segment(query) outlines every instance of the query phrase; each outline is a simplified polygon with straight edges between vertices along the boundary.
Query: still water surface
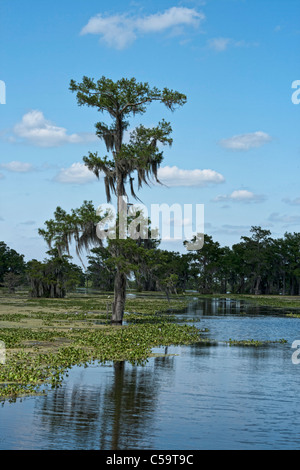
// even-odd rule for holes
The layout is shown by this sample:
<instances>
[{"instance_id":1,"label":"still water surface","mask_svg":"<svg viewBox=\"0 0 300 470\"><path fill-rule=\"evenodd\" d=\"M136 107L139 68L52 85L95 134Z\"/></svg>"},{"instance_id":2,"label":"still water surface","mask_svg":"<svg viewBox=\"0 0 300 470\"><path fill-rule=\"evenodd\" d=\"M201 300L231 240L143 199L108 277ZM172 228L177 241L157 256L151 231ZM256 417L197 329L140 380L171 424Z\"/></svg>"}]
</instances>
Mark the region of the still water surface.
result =
<instances>
[{"instance_id":1,"label":"still water surface","mask_svg":"<svg viewBox=\"0 0 300 470\"><path fill-rule=\"evenodd\" d=\"M271 309L254 307L249 304L226 300L206 299L192 304L187 311L179 314L196 320L195 326L209 329L207 336L218 341L216 346L195 345L180 347L158 348L153 352L168 352L169 356L151 358L145 366L133 366L128 363L120 363L73 368L66 377L61 388L50 392L45 396L28 398L10 404L6 402L0 410L0 449L86 450L90 449L113 450L136 449L164 450L207 449L300 449L300 410L298 394L300 383L300 366L292 363L292 342L300 339L300 319L285 317ZM287 340L287 344L274 344L257 348L251 347L231 347L223 342L230 339L240 339L277 340L283 338Z\"/></svg>"}]
</instances>

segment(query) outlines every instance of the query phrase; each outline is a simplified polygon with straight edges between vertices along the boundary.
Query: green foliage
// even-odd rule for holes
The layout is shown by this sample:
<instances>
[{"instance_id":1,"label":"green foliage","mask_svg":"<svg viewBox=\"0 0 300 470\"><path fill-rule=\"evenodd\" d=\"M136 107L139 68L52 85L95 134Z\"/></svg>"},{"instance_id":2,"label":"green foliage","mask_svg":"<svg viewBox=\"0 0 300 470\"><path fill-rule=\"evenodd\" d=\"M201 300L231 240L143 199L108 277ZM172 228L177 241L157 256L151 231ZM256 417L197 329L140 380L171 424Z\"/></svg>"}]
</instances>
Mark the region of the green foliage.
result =
<instances>
[{"instance_id":1,"label":"green foliage","mask_svg":"<svg viewBox=\"0 0 300 470\"><path fill-rule=\"evenodd\" d=\"M70 213L68 213L60 207L57 207L54 213L54 219L51 219L45 222L46 229L39 229L39 233L44 239L48 245L49 250L55 249L61 257L64 254L70 255L69 248L73 239L75 241L76 251L79 258L83 250L88 250L90 246L100 245L101 241L96 234L95 226L99 221L99 217L91 201L84 201L82 205L76 209L72 209Z\"/></svg>"},{"instance_id":2,"label":"green foliage","mask_svg":"<svg viewBox=\"0 0 300 470\"><path fill-rule=\"evenodd\" d=\"M14 293L16 288L16 287L21 285L24 279L24 275L18 274L13 273L15 272L8 272L4 274L3 278L4 282L4 286L8 288L8 290L10 293Z\"/></svg>"},{"instance_id":3,"label":"green foliage","mask_svg":"<svg viewBox=\"0 0 300 470\"><path fill-rule=\"evenodd\" d=\"M148 184L152 175L159 182L157 175L158 168L163 158L163 154L157 144L172 145L172 140L170 136L172 129L169 123L163 120L155 127L147 128L141 125L131 132L128 145L123 143L123 136L129 125L128 117L138 114L144 114L149 104L156 101L163 104L172 111L186 103L186 96L178 92L165 88L161 90L155 87L151 88L148 83L138 83L135 78L129 79L123 78L115 82L103 76L96 82L92 79L84 76L81 83L71 80L70 85L70 90L76 93L78 104L96 107L98 111L108 113L113 122L110 126L102 122L95 123L96 135L104 141L108 152L112 153L111 160L107 156L101 157L97 153L91 153L83 158L85 165L99 178L100 172L103 172L105 176L104 180L106 189L107 201L111 202L111 195L114 194L118 197L126 194L125 185L129 183L132 196L138 199L133 185L134 177L135 172L138 178L138 190L144 183Z\"/></svg>"},{"instance_id":4,"label":"green foliage","mask_svg":"<svg viewBox=\"0 0 300 470\"><path fill-rule=\"evenodd\" d=\"M25 271L26 267L26 263L24 261L24 255L19 254L14 250L10 248L2 241L0 243L0 284L4 281L5 274L11 273L15 275L23 275Z\"/></svg>"},{"instance_id":5,"label":"green foliage","mask_svg":"<svg viewBox=\"0 0 300 470\"><path fill-rule=\"evenodd\" d=\"M202 249L191 252L187 255L189 260L190 274L193 279L194 279L196 288L203 294L210 293L215 291L217 285L216 280L219 273L220 263L223 253L223 251L218 242L214 242L211 236L205 235L204 243ZM195 236L192 242L195 243ZM184 244L188 243L186 240Z\"/></svg>"},{"instance_id":6,"label":"green foliage","mask_svg":"<svg viewBox=\"0 0 300 470\"><path fill-rule=\"evenodd\" d=\"M115 268L111 266L111 256L108 249L104 247L100 247L91 249L91 254L88 258L89 262L86 273L89 281L91 281L93 287L105 291L112 291L114 287Z\"/></svg>"},{"instance_id":7,"label":"green foliage","mask_svg":"<svg viewBox=\"0 0 300 470\"><path fill-rule=\"evenodd\" d=\"M230 338L228 342L229 346L233 346L258 347L265 346L269 344L280 343L278 344L283 344L287 343L287 340L283 339L279 339L278 341L261 341L252 339L242 340L234 340Z\"/></svg>"},{"instance_id":8,"label":"green foliage","mask_svg":"<svg viewBox=\"0 0 300 470\"><path fill-rule=\"evenodd\" d=\"M213 241L212 237L205 235L203 248L198 251L191 252L187 255L190 259L189 270L189 278L193 280L194 288L205 294L216 292L220 293L249 294L279 294L300 295L300 233L285 233L284 238L272 239L270 231L261 229L261 227L254 226L250 229L251 236L243 236L240 243L235 244L231 247L220 247L219 243Z\"/></svg>"},{"instance_id":9,"label":"green foliage","mask_svg":"<svg viewBox=\"0 0 300 470\"><path fill-rule=\"evenodd\" d=\"M127 79L123 78L115 82L103 76L96 83L95 80L84 76L81 83L77 84L73 79L70 83L70 90L76 93L78 104L96 107L101 111L107 111L114 118L116 114L116 108L118 108L123 116L142 114L146 112L146 105L154 101L159 101L172 111L178 106L182 106L186 101L186 96L175 91L164 88L162 91L155 87L151 88L147 82L143 83L138 83L135 78Z\"/></svg>"},{"instance_id":10,"label":"green foliage","mask_svg":"<svg viewBox=\"0 0 300 470\"><path fill-rule=\"evenodd\" d=\"M93 172L98 179L103 172L107 201L110 202L113 194L117 197L117 222L121 216L120 206L123 196L127 196L128 184L132 196L138 200L136 192L145 184L149 185L153 178L158 182L158 169L163 159L163 153L159 145L171 145L173 141L170 136L172 131L171 125L163 119L155 127L147 128L141 124L130 133L129 143L123 143L124 132L129 128L129 118L146 112L147 106L154 102L159 102L167 107L171 111L185 104L187 99L184 94L165 88L161 91L156 87L150 87L148 83L138 83L135 78L127 79L123 78L115 82L103 76L98 80L84 76L81 83L71 80L69 89L76 94L78 106L85 105L96 108L99 112L108 114L112 122L108 124L101 122L95 123L96 135L105 143L107 151L111 153L111 157L98 155L90 152L83 160L88 169ZM46 221L46 228L39 231L50 246L54 246L60 254L69 253L69 245L74 238L79 257L82 249L102 246L102 241L98 238L95 228L95 211L90 205L91 211L86 218L76 210L70 215L66 214L61 208L57 208L54 220ZM119 232L119 224L117 224L115 240L110 240L108 248L111 254L114 276L114 299L112 311L112 318L115 323L122 323L123 317L127 277L136 270L137 247L141 248L141 244L136 243L135 246ZM137 174L137 190L134 186L134 179Z\"/></svg>"},{"instance_id":11,"label":"green foliage","mask_svg":"<svg viewBox=\"0 0 300 470\"><path fill-rule=\"evenodd\" d=\"M68 290L72 290L76 285L80 285L83 280L83 274L81 268L74 264L70 263L67 256L58 256L57 250L53 249L48 252L51 256L51 258L42 262L35 260L30 261L27 266L27 275L30 282L30 295L33 297L40 297L63 298Z\"/></svg>"}]
</instances>

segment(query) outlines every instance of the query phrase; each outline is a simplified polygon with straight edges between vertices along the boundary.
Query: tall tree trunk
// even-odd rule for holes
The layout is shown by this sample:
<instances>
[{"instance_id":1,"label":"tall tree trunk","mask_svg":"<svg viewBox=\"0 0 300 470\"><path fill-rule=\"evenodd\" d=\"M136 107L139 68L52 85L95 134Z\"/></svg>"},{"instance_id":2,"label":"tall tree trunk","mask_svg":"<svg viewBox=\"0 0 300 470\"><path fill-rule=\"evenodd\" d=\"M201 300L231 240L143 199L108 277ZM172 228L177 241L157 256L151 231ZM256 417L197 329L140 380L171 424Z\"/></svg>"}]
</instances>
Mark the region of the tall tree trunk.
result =
<instances>
[{"instance_id":1,"label":"tall tree trunk","mask_svg":"<svg viewBox=\"0 0 300 470\"><path fill-rule=\"evenodd\" d=\"M259 275L256 280L254 292L255 295L259 295L260 291L261 276Z\"/></svg>"},{"instance_id":2,"label":"tall tree trunk","mask_svg":"<svg viewBox=\"0 0 300 470\"><path fill-rule=\"evenodd\" d=\"M115 277L114 290L114 301L112 305L112 324L122 324L125 306L126 296L126 290L127 276L118 269Z\"/></svg>"},{"instance_id":3,"label":"tall tree trunk","mask_svg":"<svg viewBox=\"0 0 300 470\"><path fill-rule=\"evenodd\" d=\"M111 320L113 324L122 324L125 306L126 294L127 277L118 266L114 283L114 301L112 305L112 318ZM117 164L117 179L116 193L117 199L117 238L121 240L126 238L127 214L127 202L124 198L124 193L123 176ZM122 120L121 116L117 116L116 119L115 148L115 155L117 158L122 146L123 129L122 128ZM118 256L118 252L121 247L116 250L115 256Z\"/></svg>"},{"instance_id":4,"label":"tall tree trunk","mask_svg":"<svg viewBox=\"0 0 300 470\"><path fill-rule=\"evenodd\" d=\"M236 292L234 293L243 294L244 292L245 279L244 276L241 276L239 286L238 285Z\"/></svg>"},{"instance_id":5,"label":"tall tree trunk","mask_svg":"<svg viewBox=\"0 0 300 470\"><path fill-rule=\"evenodd\" d=\"M285 295L286 293L286 279L285 270L283 273L283 277L282 284L283 282L282 291L282 295Z\"/></svg>"}]
</instances>

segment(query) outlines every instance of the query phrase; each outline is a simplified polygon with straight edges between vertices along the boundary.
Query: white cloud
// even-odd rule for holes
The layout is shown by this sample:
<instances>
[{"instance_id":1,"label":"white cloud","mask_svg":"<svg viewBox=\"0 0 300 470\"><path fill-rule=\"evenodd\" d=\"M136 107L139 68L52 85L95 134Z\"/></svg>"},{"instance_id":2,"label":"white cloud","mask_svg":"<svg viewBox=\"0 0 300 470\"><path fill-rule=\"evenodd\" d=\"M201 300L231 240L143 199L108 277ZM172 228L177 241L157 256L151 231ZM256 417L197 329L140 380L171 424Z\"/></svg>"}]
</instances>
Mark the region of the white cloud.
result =
<instances>
[{"instance_id":1,"label":"white cloud","mask_svg":"<svg viewBox=\"0 0 300 470\"><path fill-rule=\"evenodd\" d=\"M162 13L158 13L142 18L136 19L136 25L139 30L143 32L158 32L174 27L184 25L194 26L198 26L200 20L204 20L205 16L201 13L196 12L196 10L183 7L173 7Z\"/></svg>"},{"instance_id":2,"label":"white cloud","mask_svg":"<svg viewBox=\"0 0 300 470\"><path fill-rule=\"evenodd\" d=\"M214 50L217 52L222 52L228 49L228 47L249 47L258 46L258 42L249 42L242 40L238 40L238 41L231 38L219 37L218 38L214 38L210 39L207 43L209 48Z\"/></svg>"},{"instance_id":3,"label":"white cloud","mask_svg":"<svg viewBox=\"0 0 300 470\"><path fill-rule=\"evenodd\" d=\"M71 184L69 183L78 184L84 184L97 181L97 179L93 172L92 172L82 163L73 163L70 167L61 169L54 179L58 182L66 184Z\"/></svg>"},{"instance_id":4,"label":"white cloud","mask_svg":"<svg viewBox=\"0 0 300 470\"><path fill-rule=\"evenodd\" d=\"M300 205L300 197L296 198L292 200L288 198L285 198L281 200L287 204L292 205L296 205L296 206Z\"/></svg>"},{"instance_id":5,"label":"white cloud","mask_svg":"<svg viewBox=\"0 0 300 470\"><path fill-rule=\"evenodd\" d=\"M1 172L0 175L0 180L5 178L5 177Z\"/></svg>"},{"instance_id":6,"label":"white cloud","mask_svg":"<svg viewBox=\"0 0 300 470\"><path fill-rule=\"evenodd\" d=\"M230 235L228 236L236 235L241 236L243 235L250 230L251 227L246 225L235 225L225 224L220 227L216 228L212 227L211 232L212 234L221 235Z\"/></svg>"},{"instance_id":7,"label":"white cloud","mask_svg":"<svg viewBox=\"0 0 300 470\"><path fill-rule=\"evenodd\" d=\"M276 223L280 223L284 224L285 228L286 226L295 225L299 225L300 223L300 216L298 215L289 215L283 214L285 215L281 215L278 213L272 213L269 218L269 221Z\"/></svg>"},{"instance_id":8,"label":"white cloud","mask_svg":"<svg viewBox=\"0 0 300 470\"><path fill-rule=\"evenodd\" d=\"M223 183L225 180L224 176L211 169L206 169L202 170L198 169L190 170L179 169L179 168L175 166L171 167L167 166L159 169L158 172L158 177L161 182L168 186L173 187L178 187L182 186L187 187L203 187L209 184L216 184Z\"/></svg>"},{"instance_id":9,"label":"white cloud","mask_svg":"<svg viewBox=\"0 0 300 470\"><path fill-rule=\"evenodd\" d=\"M164 184L169 187L203 187L209 184L217 184L222 183L226 180L222 175L210 169L201 170L197 169L193 170L188 170L180 169L175 166L171 167L168 166L158 169L158 179ZM96 181L96 176L82 163L73 163L70 167L61 169L54 179L61 183L68 183L85 184L91 182Z\"/></svg>"},{"instance_id":10,"label":"white cloud","mask_svg":"<svg viewBox=\"0 0 300 470\"><path fill-rule=\"evenodd\" d=\"M5 169L12 172L22 173L26 173L31 171L34 169L33 168L32 164L23 162L16 161L12 161L12 162L1 164L0 166Z\"/></svg>"},{"instance_id":11,"label":"white cloud","mask_svg":"<svg viewBox=\"0 0 300 470\"><path fill-rule=\"evenodd\" d=\"M19 226L20 225L32 226L36 224L36 221L30 220L28 220L24 222L20 222Z\"/></svg>"},{"instance_id":12,"label":"white cloud","mask_svg":"<svg viewBox=\"0 0 300 470\"><path fill-rule=\"evenodd\" d=\"M164 184L169 187L203 187L209 184L217 184L222 183L226 180L222 175L212 170L201 170L197 169L193 170L183 170L175 166L171 167L167 166L158 170L158 179ZM82 163L73 163L70 167L61 169L55 177L55 181L62 183L70 183L83 184L96 181L96 176Z\"/></svg>"},{"instance_id":13,"label":"white cloud","mask_svg":"<svg viewBox=\"0 0 300 470\"><path fill-rule=\"evenodd\" d=\"M261 195L257 195L250 191L246 190L236 190L231 193L232 194L226 195L221 195L217 197L212 201L216 202L220 202L229 201L236 202L249 203L253 202L254 203L258 203L262 202L266 199L265 196Z\"/></svg>"},{"instance_id":14,"label":"white cloud","mask_svg":"<svg viewBox=\"0 0 300 470\"><path fill-rule=\"evenodd\" d=\"M246 134L236 135L230 138L221 140L219 143L222 147L233 150L240 151L247 151L253 148L258 148L264 145L272 140L272 137L266 133L261 131L256 131L258 132L250 133Z\"/></svg>"},{"instance_id":15,"label":"white cloud","mask_svg":"<svg viewBox=\"0 0 300 470\"><path fill-rule=\"evenodd\" d=\"M173 7L161 13L158 13L142 17L130 17L124 14L118 14L110 16L106 16L99 14L91 18L81 31L81 35L90 34L95 34L100 35L103 41L109 46L120 50L125 48L135 41L140 34L159 33L168 30L174 31L177 28L187 26L197 27L205 18L203 13L198 12L194 9L183 7Z\"/></svg>"},{"instance_id":16,"label":"white cloud","mask_svg":"<svg viewBox=\"0 0 300 470\"><path fill-rule=\"evenodd\" d=\"M76 144L95 140L98 138L93 134L85 133L68 135L65 128L57 126L45 118L42 112L38 110L32 110L25 114L22 118L21 122L17 123L14 128L14 132L15 136L32 144L41 147L57 147L66 144Z\"/></svg>"},{"instance_id":17,"label":"white cloud","mask_svg":"<svg viewBox=\"0 0 300 470\"><path fill-rule=\"evenodd\" d=\"M251 227L248 225L237 225L225 224L221 227L227 230L240 231L245 231L250 229Z\"/></svg>"},{"instance_id":18,"label":"white cloud","mask_svg":"<svg viewBox=\"0 0 300 470\"><path fill-rule=\"evenodd\" d=\"M220 52L226 50L232 40L229 38L225 38L219 37L221 38L214 38L209 40L208 43L209 48L210 48L218 52Z\"/></svg>"},{"instance_id":19,"label":"white cloud","mask_svg":"<svg viewBox=\"0 0 300 470\"><path fill-rule=\"evenodd\" d=\"M124 15L116 15L108 17L103 17L100 13L96 16L91 18L85 27L81 30L81 35L90 34L96 34L101 35L104 42L110 47L121 50L130 45L136 39L136 35L133 21L132 21Z\"/></svg>"}]
</instances>

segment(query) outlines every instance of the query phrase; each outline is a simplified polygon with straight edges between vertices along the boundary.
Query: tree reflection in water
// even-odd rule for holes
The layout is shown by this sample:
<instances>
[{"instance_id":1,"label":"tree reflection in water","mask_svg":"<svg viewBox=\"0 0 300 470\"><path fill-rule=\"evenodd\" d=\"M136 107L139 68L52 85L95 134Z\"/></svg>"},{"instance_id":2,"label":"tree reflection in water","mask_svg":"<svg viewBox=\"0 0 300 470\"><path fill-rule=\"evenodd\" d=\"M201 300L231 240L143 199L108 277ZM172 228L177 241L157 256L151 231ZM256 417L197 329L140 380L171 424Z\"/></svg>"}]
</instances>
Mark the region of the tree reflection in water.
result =
<instances>
[{"instance_id":1,"label":"tree reflection in water","mask_svg":"<svg viewBox=\"0 0 300 470\"><path fill-rule=\"evenodd\" d=\"M160 386L159 371L160 367L167 368L172 373L174 366L174 356L155 357L145 366L133 366L125 362L115 362L112 367L105 366L82 368L76 368L70 372L70 377L65 380L61 387L51 392L36 403L35 415L36 427L39 431L39 438L49 443L50 448L73 449L90 449L111 450L141 448L149 448L154 430L154 417L157 410L157 398Z\"/></svg>"}]
</instances>

